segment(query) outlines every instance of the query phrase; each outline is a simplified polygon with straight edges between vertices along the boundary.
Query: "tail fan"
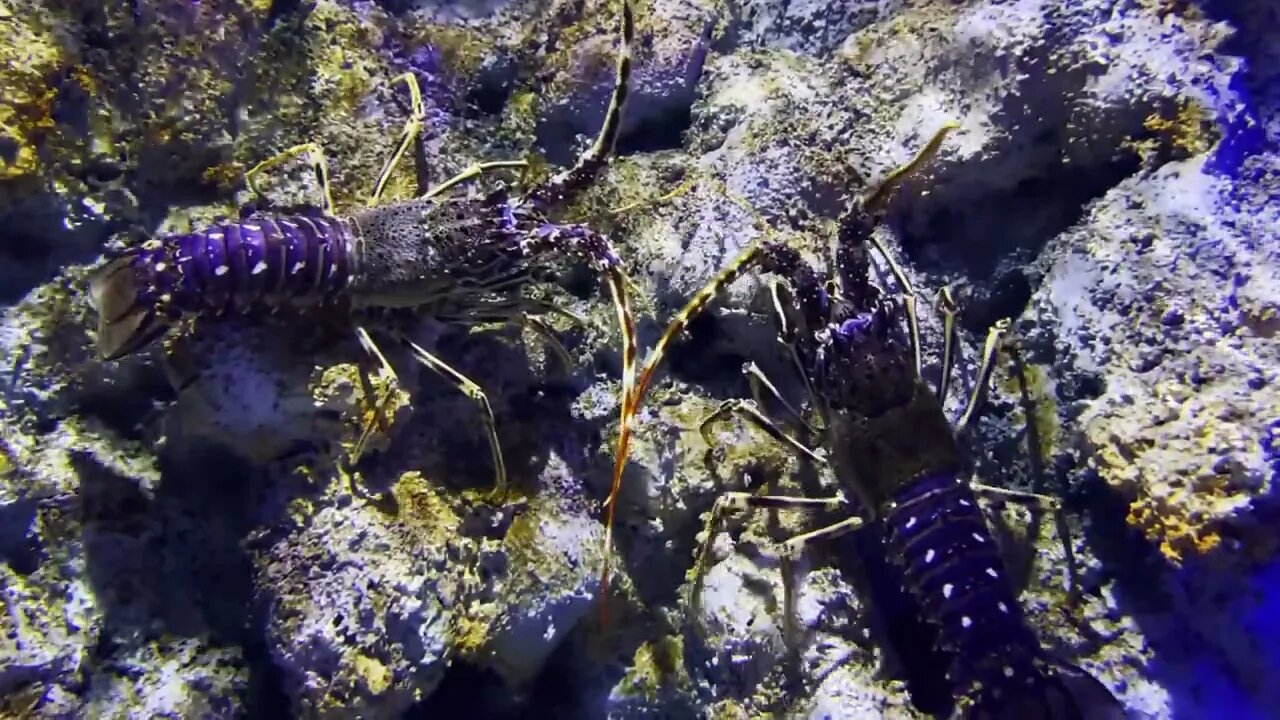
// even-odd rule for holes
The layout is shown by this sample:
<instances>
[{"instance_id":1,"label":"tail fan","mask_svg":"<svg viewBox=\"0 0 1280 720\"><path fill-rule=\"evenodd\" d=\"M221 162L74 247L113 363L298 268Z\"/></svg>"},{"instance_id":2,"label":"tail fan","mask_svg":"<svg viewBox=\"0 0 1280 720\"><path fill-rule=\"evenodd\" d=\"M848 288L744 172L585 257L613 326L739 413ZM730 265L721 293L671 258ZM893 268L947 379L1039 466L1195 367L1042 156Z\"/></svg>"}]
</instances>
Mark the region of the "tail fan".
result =
<instances>
[{"instance_id":1,"label":"tail fan","mask_svg":"<svg viewBox=\"0 0 1280 720\"><path fill-rule=\"evenodd\" d=\"M140 300L143 289L131 257L122 257L111 261L94 271L89 280L89 301L99 316L97 335L97 344L100 356L105 360L114 360L140 350L165 332L169 325L168 318L160 314L154 304Z\"/></svg>"},{"instance_id":2,"label":"tail fan","mask_svg":"<svg viewBox=\"0 0 1280 720\"><path fill-rule=\"evenodd\" d=\"M1006 683L992 684L976 692L970 702L961 702L954 717L968 720L1123 720L1126 716L1123 706L1102 683L1082 669L1070 663L1051 660L1042 675L1024 684L1015 684L1014 679Z\"/></svg>"}]
</instances>

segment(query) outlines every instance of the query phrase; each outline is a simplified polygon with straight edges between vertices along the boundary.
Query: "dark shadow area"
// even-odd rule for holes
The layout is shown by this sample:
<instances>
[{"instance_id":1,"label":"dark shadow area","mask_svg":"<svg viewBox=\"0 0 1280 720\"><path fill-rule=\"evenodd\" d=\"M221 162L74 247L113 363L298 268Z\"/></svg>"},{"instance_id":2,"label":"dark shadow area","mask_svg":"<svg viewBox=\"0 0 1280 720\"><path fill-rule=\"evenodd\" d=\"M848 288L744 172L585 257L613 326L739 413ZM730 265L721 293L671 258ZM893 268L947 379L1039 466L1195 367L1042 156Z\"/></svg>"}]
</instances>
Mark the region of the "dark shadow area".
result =
<instances>
[{"instance_id":1,"label":"dark shadow area","mask_svg":"<svg viewBox=\"0 0 1280 720\"><path fill-rule=\"evenodd\" d=\"M402 720L433 720L437 718L467 718L471 720L522 720L540 717L558 717L550 714L540 715L535 709L525 708L500 677L493 672L464 661L458 660L450 666L437 688L428 698L412 707L403 715Z\"/></svg>"},{"instance_id":2,"label":"dark shadow area","mask_svg":"<svg viewBox=\"0 0 1280 720\"><path fill-rule=\"evenodd\" d=\"M648 153L682 148L684 141L684 133L692 126L692 98L689 104L672 103L661 111L645 116L639 121L628 127L619 135L616 146L616 152L619 156Z\"/></svg>"},{"instance_id":3,"label":"dark shadow area","mask_svg":"<svg viewBox=\"0 0 1280 720\"><path fill-rule=\"evenodd\" d=\"M136 442L144 440L150 433L153 424L163 412L164 405L176 398L174 390L162 369L153 363L129 363L126 376L119 378L112 378L113 382L87 384L75 395L74 414L97 419L108 429L125 440Z\"/></svg>"},{"instance_id":4,"label":"dark shadow area","mask_svg":"<svg viewBox=\"0 0 1280 720\"><path fill-rule=\"evenodd\" d=\"M224 452L208 447L187 447L178 452L161 452L161 480L150 499L133 478L119 476L84 452L73 455L72 462L80 480L87 573L105 620L91 665L97 672L115 673L117 653L129 653L139 644L173 639L198 638L212 648L240 648L249 673L246 697L232 697L260 717L280 717L287 704L280 689L279 678L262 645L262 618L254 604L253 564L240 543L252 528L259 489L252 486L250 468Z\"/></svg>"},{"instance_id":5,"label":"dark shadow area","mask_svg":"<svg viewBox=\"0 0 1280 720\"><path fill-rule=\"evenodd\" d=\"M979 336L997 319L1020 315L1036 289L1024 268L1033 262L1050 240L1079 221L1090 203L1139 169L1139 159L1135 154L1125 153L1089 168L1065 163L1045 166L1011 184L996 186L968 181L948 185L945 176L930 194L897 204L891 222L911 263L927 274L962 278L970 285L959 318L963 328ZM954 168L953 173L974 177L991 177L994 173L966 166ZM1048 134L1037 141L1043 145L1055 145L1063 140Z\"/></svg>"},{"instance_id":6,"label":"dark shadow area","mask_svg":"<svg viewBox=\"0 0 1280 720\"><path fill-rule=\"evenodd\" d=\"M1087 539L1103 565L1106 578L1086 578L1086 588L1114 578L1119 612L1135 619L1153 654L1147 666L1149 674L1171 694L1173 714L1190 717L1207 708L1229 710L1233 718L1268 718L1270 710L1256 705L1261 689L1270 680L1264 676L1239 677L1213 645L1234 638L1246 639L1264 651L1280 647L1280 626L1274 620L1280 587L1264 588L1278 577L1274 560L1268 568L1255 566L1252 573L1228 564L1217 570L1213 557L1188 558L1182 567L1175 567L1127 521L1128 501L1111 491L1100 478L1093 477L1070 502L1077 508L1088 508L1090 520L1087 530ZM1203 625L1187 602L1192 596L1205 601L1219 613L1224 612L1234 598L1248 598L1261 589L1270 597L1271 606L1254 607L1260 617L1232 613L1232 620L1239 626L1228 629L1211 623ZM1216 637L1211 641L1200 634L1211 626Z\"/></svg>"}]
</instances>

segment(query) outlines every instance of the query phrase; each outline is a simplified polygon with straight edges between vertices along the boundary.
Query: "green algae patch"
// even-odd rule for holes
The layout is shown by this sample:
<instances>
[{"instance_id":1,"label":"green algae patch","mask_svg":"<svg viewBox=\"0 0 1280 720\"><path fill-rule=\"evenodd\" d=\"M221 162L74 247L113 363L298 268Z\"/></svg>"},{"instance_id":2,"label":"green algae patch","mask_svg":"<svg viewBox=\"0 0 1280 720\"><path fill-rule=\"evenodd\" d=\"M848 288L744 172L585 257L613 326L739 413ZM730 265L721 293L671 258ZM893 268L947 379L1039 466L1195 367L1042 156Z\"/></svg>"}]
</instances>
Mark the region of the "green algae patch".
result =
<instances>
[{"instance_id":1,"label":"green algae patch","mask_svg":"<svg viewBox=\"0 0 1280 720\"><path fill-rule=\"evenodd\" d=\"M360 654L355 657L354 662L355 673L371 695L379 696L385 693L392 685L394 678L389 668L383 663L377 659L364 654Z\"/></svg>"},{"instance_id":2,"label":"green algae patch","mask_svg":"<svg viewBox=\"0 0 1280 720\"><path fill-rule=\"evenodd\" d=\"M1028 443L1034 436L1038 441L1037 447L1027 450L1036 453L1039 461L1046 463L1050 461L1060 444L1062 435L1053 381L1045 365L1022 363L1022 377L1016 372L1010 372L999 376L999 389L1010 397L1018 399L1019 415L1013 422L1034 423L1034 432L1027 432ZM1031 415L1026 415L1026 402L1030 403ZM1022 396L1025 389L1025 402Z\"/></svg>"},{"instance_id":3,"label":"green algae patch","mask_svg":"<svg viewBox=\"0 0 1280 720\"><path fill-rule=\"evenodd\" d=\"M403 525L412 532L419 544L430 546L444 546L455 534L461 520L446 497L440 494L432 484L419 471L409 471L400 476L391 491L398 508L398 518Z\"/></svg>"},{"instance_id":4,"label":"green algae patch","mask_svg":"<svg viewBox=\"0 0 1280 720\"><path fill-rule=\"evenodd\" d=\"M619 684L618 689L624 696L641 697L647 700L654 701L669 693L689 691L693 686L685 668L683 660L684 654L683 639L676 635L668 635L646 643L637 650L631 666Z\"/></svg>"},{"instance_id":5,"label":"green algae patch","mask_svg":"<svg viewBox=\"0 0 1280 720\"><path fill-rule=\"evenodd\" d=\"M0 25L6 29L7 39L0 46L0 146L8 146L0 155L0 182L37 175L41 168L39 150L44 140L56 128L52 113L56 90L51 80L66 64L62 49L49 28L41 26L30 11L15 3L4 2L0 4Z\"/></svg>"}]
</instances>

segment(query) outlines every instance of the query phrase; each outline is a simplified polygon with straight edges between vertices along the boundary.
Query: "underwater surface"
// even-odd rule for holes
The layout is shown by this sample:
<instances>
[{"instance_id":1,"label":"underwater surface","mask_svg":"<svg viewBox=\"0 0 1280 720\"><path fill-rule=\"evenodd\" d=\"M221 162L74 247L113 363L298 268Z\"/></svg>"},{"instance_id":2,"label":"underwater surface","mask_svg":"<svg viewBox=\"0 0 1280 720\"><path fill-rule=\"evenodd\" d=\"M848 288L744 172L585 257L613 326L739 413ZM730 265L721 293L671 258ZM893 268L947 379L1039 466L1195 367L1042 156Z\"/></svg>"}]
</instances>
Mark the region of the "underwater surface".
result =
<instances>
[{"instance_id":1,"label":"underwater surface","mask_svg":"<svg viewBox=\"0 0 1280 720\"><path fill-rule=\"evenodd\" d=\"M0 718L1280 718L1280 4L1259 0L0 0Z\"/></svg>"}]
</instances>

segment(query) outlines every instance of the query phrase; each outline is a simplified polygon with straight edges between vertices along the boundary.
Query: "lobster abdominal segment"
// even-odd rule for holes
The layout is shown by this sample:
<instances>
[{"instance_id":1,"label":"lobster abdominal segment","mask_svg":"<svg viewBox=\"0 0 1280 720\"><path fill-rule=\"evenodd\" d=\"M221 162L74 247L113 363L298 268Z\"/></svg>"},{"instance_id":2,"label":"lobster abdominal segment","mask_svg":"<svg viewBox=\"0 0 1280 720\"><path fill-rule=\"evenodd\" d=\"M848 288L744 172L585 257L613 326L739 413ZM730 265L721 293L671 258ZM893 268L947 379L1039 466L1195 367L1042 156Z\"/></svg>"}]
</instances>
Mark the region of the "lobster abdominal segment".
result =
<instances>
[{"instance_id":1,"label":"lobster abdominal segment","mask_svg":"<svg viewBox=\"0 0 1280 720\"><path fill-rule=\"evenodd\" d=\"M260 304L278 306L293 301L307 302L333 297L349 283L353 264L353 233L344 221L334 218L296 216L279 218L252 218L247 222L215 225L201 232L170 237L159 248L142 250L130 263L138 273L152 272L154 289L171 297L167 303L156 297L174 313L242 314Z\"/></svg>"},{"instance_id":2,"label":"lobster abdominal segment","mask_svg":"<svg viewBox=\"0 0 1280 720\"><path fill-rule=\"evenodd\" d=\"M948 679L960 692L969 693L980 683L988 688L1038 678L1039 645L1011 591L1005 567L971 488L950 472L923 477L900 488L885 515L888 550L902 569L906 586L920 602L924 615L938 623L940 648L952 654Z\"/></svg>"}]
</instances>

